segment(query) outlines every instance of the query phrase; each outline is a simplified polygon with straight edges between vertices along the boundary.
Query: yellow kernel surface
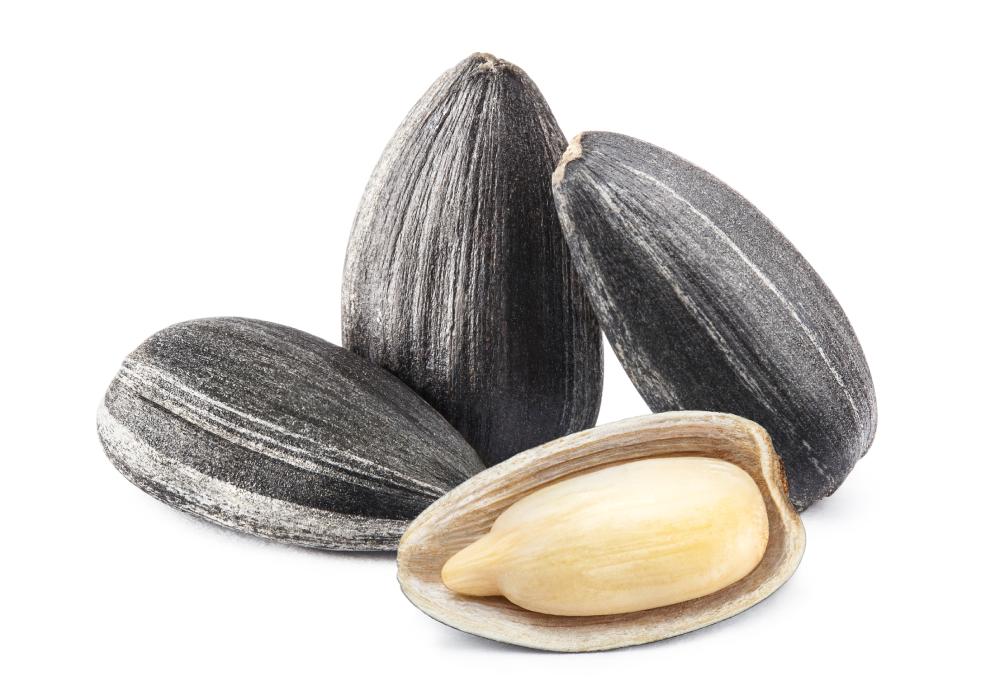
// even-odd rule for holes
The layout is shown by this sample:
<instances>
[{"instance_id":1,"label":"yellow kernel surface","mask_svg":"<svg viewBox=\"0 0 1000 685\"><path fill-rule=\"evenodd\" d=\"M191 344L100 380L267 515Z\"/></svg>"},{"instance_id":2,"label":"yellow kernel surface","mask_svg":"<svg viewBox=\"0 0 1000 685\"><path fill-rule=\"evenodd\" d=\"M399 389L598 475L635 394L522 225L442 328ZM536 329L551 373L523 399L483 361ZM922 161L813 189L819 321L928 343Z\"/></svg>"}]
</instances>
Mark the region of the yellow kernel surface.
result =
<instances>
[{"instance_id":1,"label":"yellow kernel surface","mask_svg":"<svg viewBox=\"0 0 1000 685\"><path fill-rule=\"evenodd\" d=\"M647 458L609 466L547 485L513 504L496 519L489 533L453 556L442 569L442 580L453 592L477 596L501 595L520 607L537 612L569 617L623 613L669 605L711 594L747 576L760 562L768 542L768 520L764 502L756 482L738 466L719 459L697 457Z\"/></svg>"}]
</instances>

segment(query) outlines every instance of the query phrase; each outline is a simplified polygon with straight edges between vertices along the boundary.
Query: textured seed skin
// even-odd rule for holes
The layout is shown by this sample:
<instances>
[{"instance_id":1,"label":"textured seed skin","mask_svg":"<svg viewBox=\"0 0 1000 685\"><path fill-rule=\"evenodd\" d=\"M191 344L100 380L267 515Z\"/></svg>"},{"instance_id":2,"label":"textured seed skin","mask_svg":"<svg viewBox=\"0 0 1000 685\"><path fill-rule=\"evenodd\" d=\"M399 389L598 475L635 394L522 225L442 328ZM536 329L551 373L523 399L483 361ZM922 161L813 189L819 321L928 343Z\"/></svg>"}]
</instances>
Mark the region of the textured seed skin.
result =
<instances>
[{"instance_id":1,"label":"textured seed skin","mask_svg":"<svg viewBox=\"0 0 1000 685\"><path fill-rule=\"evenodd\" d=\"M536 612L564 616L595 616L631 612L666 606L711 594L748 575L762 559L768 540L768 518L762 495L751 476L734 464L712 458L681 457L642 460L615 465L548 485L518 501L498 517L490 532L451 558L442 569L442 581L455 592L472 595L503 595L516 605Z\"/></svg>"},{"instance_id":2,"label":"textured seed skin","mask_svg":"<svg viewBox=\"0 0 1000 685\"><path fill-rule=\"evenodd\" d=\"M108 390L98 416L98 432L110 461L134 484L167 504L217 523L268 538L326 549L363 550L394 549L408 522L442 494L483 468L474 451L444 419L395 377L346 350L295 329L266 322L232 317L183 322L156 333L126 358Z\"/></svg>"},{"instance_id":3,"label":"textured seed skin","mask_svg":"<svg viewBox=\"0 0 1000 685\"><path fill-rule=\"evenodd\" d=\"M594 424L599 409L603 371L599 328L575 272L560 232L549 181L566 141L538 89L518 67L484 54L475 54L441 76L414 107L387 146L369 182L352 230L345 267L342 297L343 345L399 376L456 426L490 465L522 450Z\"/></svg>"},{"instance_id":4,"label":"textured seed skin","mask_svg":"<svg viewBox=\"0 0 1000 685\"><path fill-rule=\"evenodd\" d=\"M816 272L759 210L717 178L671 153L634 138L612 133L586 132L571 143L552 180L563 231L603 329L628 374L652 410L700 409L728 412L749 418L765 426L785 464L792 503L800 510L835 491L871 445L876 427L876 402L871 377L862 349L841 307Z\"/></svg>"}]
</instances>

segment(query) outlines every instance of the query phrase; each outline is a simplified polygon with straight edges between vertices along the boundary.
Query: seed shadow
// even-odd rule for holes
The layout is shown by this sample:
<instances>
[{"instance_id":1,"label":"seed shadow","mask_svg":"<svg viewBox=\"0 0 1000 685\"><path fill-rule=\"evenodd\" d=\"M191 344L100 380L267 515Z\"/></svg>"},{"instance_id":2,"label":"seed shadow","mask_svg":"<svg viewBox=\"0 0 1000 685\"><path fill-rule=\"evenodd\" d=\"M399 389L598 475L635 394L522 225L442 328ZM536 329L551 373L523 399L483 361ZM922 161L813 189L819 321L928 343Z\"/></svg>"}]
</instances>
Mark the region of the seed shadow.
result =
<instances>
[{"instance_id":1,"label":"seed shadow","mask_svg":"<svg viewBox=\"0 0 1000 685\"><path fill-rule=\"evenodd\" d=\"M805 521L843 520L846 515L854 515L869 508L871 503L858 488L851 487L851 483L847 483L835 493L829 497L819 500L800 513L801 518Z\"/></svg>"},{"instance_id":2,"label":"seed shadow","mask_svg":"<svg viewBox=\"0 0 1000 685\"><path fill-rule=\"evenodd\" d=\"M329 550L304 546L260 536L247 532L217 524L190 513L170 508L173 513L178 514L178 520L186 521L191 526L203 532L229 540L239 540L243 544L249 544L266 549L277 550L283 553L318 556L330 558L350 558L362 560L382 560L395 561L396 554L394 550L377 551Z\"/></svg>"}]
</instances>

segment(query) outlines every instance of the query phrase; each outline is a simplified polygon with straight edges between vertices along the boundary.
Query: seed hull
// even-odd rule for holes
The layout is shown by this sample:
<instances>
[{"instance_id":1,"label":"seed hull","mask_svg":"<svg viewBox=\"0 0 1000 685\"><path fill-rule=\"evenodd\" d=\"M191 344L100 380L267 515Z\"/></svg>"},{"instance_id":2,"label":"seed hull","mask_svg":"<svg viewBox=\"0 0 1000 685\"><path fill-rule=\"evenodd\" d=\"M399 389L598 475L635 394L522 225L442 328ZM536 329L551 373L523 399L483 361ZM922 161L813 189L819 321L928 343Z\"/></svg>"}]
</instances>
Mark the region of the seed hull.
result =
<instances>
[{"instance_id":1,"label":"seed hull","mask_svg":"<svg viewBox=\"0 0 1000 685\"><path fill-rule=\"evenodd\" d=\"M433 504L413 522L401 540L397 556L400 587L412 603L430 616L463 631L504 642L553 651L597 651L655 641L694 630L735 615L768 597L792 575L804 551L805 535L799 517L787 499L781 463L762 427L737 416L704 412L668 412L608 424L559 439L520 454L470 479ZM763 558L751 573L724 589L707 596L656 609L612 615L579 617L547 615L529 611L499 597L467 597L450 592L441 579L442 566L455 554L487 533L502 511L546 484L602 467L647 457L698 456L729 461L748 473L759 488L767 511L768 539Z\"/></svg>"},{"instance_id":2,"label":"seed hull","mask_svg":"<svg viewBox=\"0 0 1000 685\"><path fill-rule=\"evenodd\" d=\"M360 550L393 549L406 524L439 496L482 468L472 449L449 424L396 378L345 350L292 328L246 319L205 319L175 325L157 333L126 358L99 411L98 430L107 455L119 471L145 492L183 511L251 534L313 547Z\"/></svg>"},{"instance_id":3,"label":"seed hull","mask_svg":"<svg viewBox=\"0 0 1000 685\"><path fill-rule=\"evenodd\" d=\"M383 367L407 383L457 427L488 463L495 463L519 451L594 424L599 408L603 375L599 328L575 273L558 224L549 181L566 141L538 89L520 69L494 57L477 53L440 77L418 102L389 143L370 180L354 224L347 255L342 296L344 346Z\"/></svg>"},{"instance_id":4,"label":"seed hull","mask_svg":"<svg viewBox=\"0 0 1000 685\"><path fill-rule=\"evenodd\" d=\"M729 412L752 419L768 429L785 464L792 502L801 510L835 490L870 446L876 426L876 406L872 381L861 347L841 307L818 275L779 231L748 201L713 176L673 154L639 140L613 133L587 132L573 141L552 179L563 231L602 327L629 376L653 411L691 409Z\"/></svg>"}]
</instances>

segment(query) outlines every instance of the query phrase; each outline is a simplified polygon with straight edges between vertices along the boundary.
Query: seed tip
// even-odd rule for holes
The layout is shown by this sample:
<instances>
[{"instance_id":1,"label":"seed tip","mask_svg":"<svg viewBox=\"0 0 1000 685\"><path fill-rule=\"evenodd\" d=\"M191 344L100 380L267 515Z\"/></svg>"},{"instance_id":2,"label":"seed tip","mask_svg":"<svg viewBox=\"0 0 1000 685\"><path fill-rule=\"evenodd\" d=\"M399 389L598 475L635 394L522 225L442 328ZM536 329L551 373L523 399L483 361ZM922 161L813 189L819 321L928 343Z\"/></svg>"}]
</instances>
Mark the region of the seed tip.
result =
<instances>
[{"instance_id":1,"label":"seed tip","mask_svg":"<svg viewBox=\"0 0 1000 685\"><path fill-rule=\"evenodd\" d=\"M476 52L469 57L469 61L477 64L477 70L497 74L503 71L507 71L516 74L523 73L517 66L488 52Z\"/></svg>"},{"instance_id":2,"label":"seed tip","mask_svg":"<svg viewBox=\"0 0 1000 685\"><path fill-rule=\"evenodd\" d=\"M575 136L569 143L560 160L558 165L552 175L552 182L554 186L560 184L563 180L565 173L565 169L568 163L581 157L583 153L582 144L582 140L583 132Z\"/></svg>"},{"instance_id":3,"label":"seed tip","mask_svg":"<svg viewBox=\"0 0 1000 685\"><path fill-rule=\"evenodd\" d=\"M450 558L443 566L441 572L441 580L449 590L461 594L477 596L487 596L501 594L493 573L492 538L487 535L461 550Z\"/></svg>"},{"instance_id":4,"label":"seed tip","mask_svg":"<svg viewBox=\"0 0 1000 685\"><path fill-rule=\"evenodd\" d=\"M498 62L502 62L492 54L487 52L476 52L471 57L471 59L479 61L479 70L485 70L496 71Z\"/></svg>"}]
</instances>

